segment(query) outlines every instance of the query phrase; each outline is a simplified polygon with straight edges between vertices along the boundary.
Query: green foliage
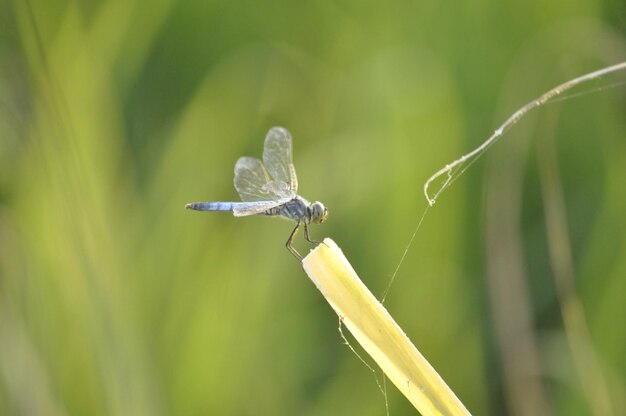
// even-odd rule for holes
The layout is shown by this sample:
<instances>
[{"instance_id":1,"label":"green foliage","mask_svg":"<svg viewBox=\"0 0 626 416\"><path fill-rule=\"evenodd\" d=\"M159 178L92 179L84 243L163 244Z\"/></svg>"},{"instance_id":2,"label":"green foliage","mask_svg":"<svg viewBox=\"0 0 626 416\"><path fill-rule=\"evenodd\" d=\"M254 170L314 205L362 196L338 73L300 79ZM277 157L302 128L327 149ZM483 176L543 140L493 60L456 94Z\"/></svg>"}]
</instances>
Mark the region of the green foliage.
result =
<instances>
[{"instance_id":1,"label":"green foliage","mask_svg":"<svg viewBox=\"0 0 626 416\"><path fill-rule=\"evenodd\" d=\"M330 209L329 222L312 228L313 238L333 237L374 293L383 292L426 203L420 189L432 172L484 140L495 126L519 106L566 79L624 59L623 5L601 0L535 2L280 2L0 0L0 414L181 415L261 415L384 414L384 403L373 376L340 341L336 318L283 245L291 226L276 220L184 211L184 203L199 200L233 200L232 169L239 155L260 156L265 133L272 125L286 126L294 136L294 158L303 197L324 202ZM622 387L626 381L626 288L625 105L624 86L553 104L519 125L495 147L520 155L524 192L518 205L532 324L546 397L557 414L588 414L590 406L566 340L548 252L540 182L535 156L547 136L557 142L577 285L595 353L616 414L625 412ZM389 311L468 408L475 414L500 414L516 410L500 352L486 269L493 260L483 249L489 169L478 162L440 200L425 220L386 300ZM389 391L391 415L414 414L398 392ZM541 116L556 107L560 113L556 124ZM309 249L303 241L296 242L302 253Z\"/></svg>"}]
</instances>

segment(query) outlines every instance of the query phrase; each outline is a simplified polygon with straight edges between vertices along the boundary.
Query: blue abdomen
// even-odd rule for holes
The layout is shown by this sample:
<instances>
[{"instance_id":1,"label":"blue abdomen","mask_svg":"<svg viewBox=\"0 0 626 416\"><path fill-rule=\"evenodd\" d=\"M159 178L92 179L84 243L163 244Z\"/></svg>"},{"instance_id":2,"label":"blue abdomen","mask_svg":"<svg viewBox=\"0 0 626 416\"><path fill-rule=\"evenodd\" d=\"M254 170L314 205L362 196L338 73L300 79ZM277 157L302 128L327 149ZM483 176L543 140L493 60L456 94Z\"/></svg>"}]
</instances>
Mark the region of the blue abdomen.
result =
<instances>
[{"instance_id":1,"label":"blue abdomen","mask_svg":"<svg viewBox=\"0 0 626 416\"><path fill-rule=\"evenodd\" d=\"M230 202L194 202L196 203L191 203L186 206L189 209L201 211L232 211L234 203Z\"/></svg>"}]
</instances>

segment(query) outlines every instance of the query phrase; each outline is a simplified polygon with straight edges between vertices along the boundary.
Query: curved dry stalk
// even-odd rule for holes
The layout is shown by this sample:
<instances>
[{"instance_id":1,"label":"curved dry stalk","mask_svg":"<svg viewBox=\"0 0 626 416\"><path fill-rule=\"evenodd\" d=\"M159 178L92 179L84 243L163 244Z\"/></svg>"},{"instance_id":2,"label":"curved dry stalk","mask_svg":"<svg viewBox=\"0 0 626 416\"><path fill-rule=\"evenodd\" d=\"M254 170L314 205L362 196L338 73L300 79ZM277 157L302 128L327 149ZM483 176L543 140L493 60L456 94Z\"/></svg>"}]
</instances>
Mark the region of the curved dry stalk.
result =
<instances>
[{"instance_id":1,"label":"curved dry stalk","mask_svg":"<svg viewBox=\"0 0 626 416\"><path fill-rule=\"evenodd\" d=\"M570 89L583 83L594 80L611 73L626 69L626 62L622 62L581 76L568 81L550 90L536 99L530 102L519 109L513 114L485 141L479 146L470 152L464 155L440 169L425 182L423 192L430 206L434 205L438 197L465 169L458 172L453 172L454 169L459 168L466 162L475 160L478 157L490 146L496 141L511 127L533 109L543 105L557 96ZM429 193L429 187L433 181L445 174L448 176L444 182L431 198Z\"/></svg>"}]
</instances>

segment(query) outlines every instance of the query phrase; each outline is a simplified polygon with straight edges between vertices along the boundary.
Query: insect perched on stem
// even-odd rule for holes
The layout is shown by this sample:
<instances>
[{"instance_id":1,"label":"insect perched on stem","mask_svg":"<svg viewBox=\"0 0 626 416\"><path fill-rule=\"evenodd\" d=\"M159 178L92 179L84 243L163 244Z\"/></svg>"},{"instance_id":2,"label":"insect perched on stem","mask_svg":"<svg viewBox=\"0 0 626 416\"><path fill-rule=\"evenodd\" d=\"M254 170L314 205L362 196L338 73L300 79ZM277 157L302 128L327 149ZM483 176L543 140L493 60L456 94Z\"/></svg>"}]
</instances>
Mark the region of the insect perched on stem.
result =
<instances>
[{"instance_id":1,"label":"insect perched on stem","mask_svg":"<svg viewBox=\"0 0 626 416\"><path fill-rule=\"evenodd\" d=\"M310 243L320 243L310 238L308 225L312 223L323 223L327 218L329 210L320 202L316 201L312 203L297 194L298 182L292 159L292 141L290 133L282 127L273 127L267 134L264 146L263 161L250 157L240 157L235 166L234 185L243 202L196 202L187 204L185 208L200 211L232 211L235 217L254 215L278 216L294 221L296 225L286 242L287 249L297 258L301 261L302 257L292 245L295 235L303 225L305 238Z\"/></svg>"}]
</instances>

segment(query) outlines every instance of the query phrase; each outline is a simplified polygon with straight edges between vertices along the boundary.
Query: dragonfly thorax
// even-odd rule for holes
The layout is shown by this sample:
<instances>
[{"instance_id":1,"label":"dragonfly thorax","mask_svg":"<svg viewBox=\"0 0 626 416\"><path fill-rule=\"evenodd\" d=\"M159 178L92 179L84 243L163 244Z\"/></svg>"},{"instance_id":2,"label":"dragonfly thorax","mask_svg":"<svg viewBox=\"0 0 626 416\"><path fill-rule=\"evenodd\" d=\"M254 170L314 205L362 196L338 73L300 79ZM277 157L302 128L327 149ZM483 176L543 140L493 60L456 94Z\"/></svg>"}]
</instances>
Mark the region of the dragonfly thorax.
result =
<instances>
[{"instance_id":1,"label":"dragonfly thorax","mask_svg":"<svg viewBox=\"0 0 626 416\"><path fill-rule=\"evenodd\" d=\"M295 198L279 206L275 207L263 212L264 215L273 216L282 216L282 217L296 222L313 223L319 224L325 221L328 215L328 210L322 203L318 201L311 203L301 196L296 196Z\"/></svg>"}]
</instances>

